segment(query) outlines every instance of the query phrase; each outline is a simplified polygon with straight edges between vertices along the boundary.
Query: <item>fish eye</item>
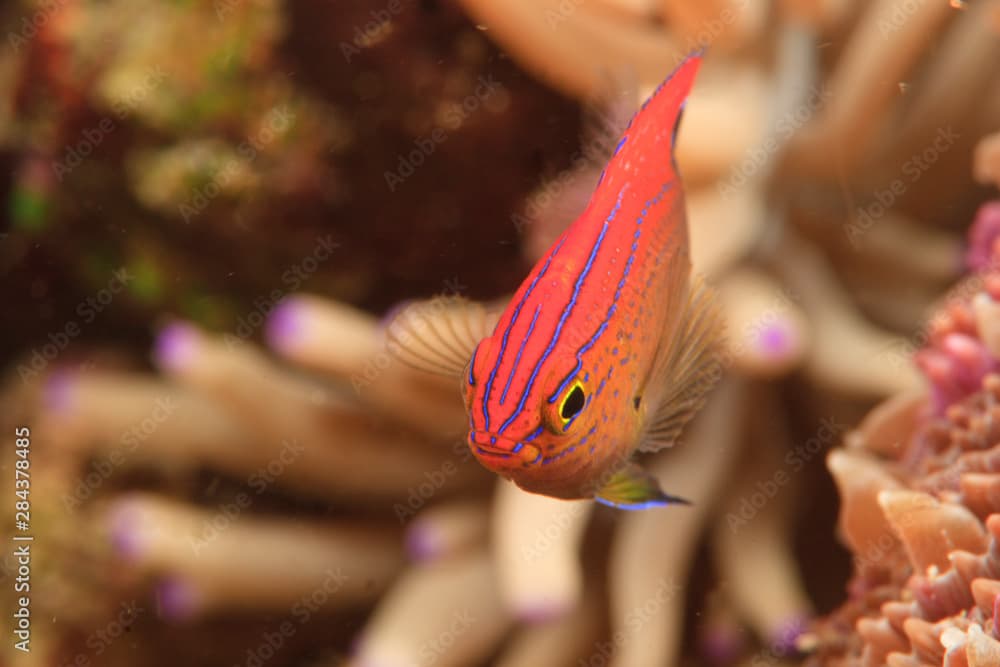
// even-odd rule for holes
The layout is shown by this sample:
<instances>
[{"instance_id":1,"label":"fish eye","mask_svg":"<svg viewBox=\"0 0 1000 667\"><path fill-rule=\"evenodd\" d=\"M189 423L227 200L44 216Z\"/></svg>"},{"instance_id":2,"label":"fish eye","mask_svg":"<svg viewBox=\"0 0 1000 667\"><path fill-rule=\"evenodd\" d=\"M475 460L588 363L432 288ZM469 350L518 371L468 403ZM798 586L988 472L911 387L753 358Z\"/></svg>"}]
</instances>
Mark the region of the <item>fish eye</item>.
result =
<instances>
[{"instance_id":1,"label":"fish eye","mask_svg":"<svg viewBox=\"0 0 1000 667\"><path fill-rule=\"evenodd\" d=\"M585 394L581 383L578 380L565 395L559 408L559 414L563 421L567 422L580 413L585 404Z\"/></svg>"}]
</instances>

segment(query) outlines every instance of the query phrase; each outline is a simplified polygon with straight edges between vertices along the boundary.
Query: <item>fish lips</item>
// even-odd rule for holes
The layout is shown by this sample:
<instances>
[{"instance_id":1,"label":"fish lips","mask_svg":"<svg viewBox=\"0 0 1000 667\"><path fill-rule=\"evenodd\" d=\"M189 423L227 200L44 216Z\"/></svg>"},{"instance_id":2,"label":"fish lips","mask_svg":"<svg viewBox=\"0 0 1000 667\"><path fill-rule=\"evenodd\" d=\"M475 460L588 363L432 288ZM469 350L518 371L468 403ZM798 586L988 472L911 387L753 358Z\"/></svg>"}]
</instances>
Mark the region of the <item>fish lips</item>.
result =
<instances>
[{"instance_id":1,"label":"fish lips","mask_svg":"<svg viewBox=\"0 0 1000 667\"><path fill-rule=\"evenodd\" d=\"M469 437L469 444L477 458L486 466L492 468L505 468L535 461L540 456L540 451L536 446L513 440L485 431L471 431Z\"/></svg>"}]
</instances>

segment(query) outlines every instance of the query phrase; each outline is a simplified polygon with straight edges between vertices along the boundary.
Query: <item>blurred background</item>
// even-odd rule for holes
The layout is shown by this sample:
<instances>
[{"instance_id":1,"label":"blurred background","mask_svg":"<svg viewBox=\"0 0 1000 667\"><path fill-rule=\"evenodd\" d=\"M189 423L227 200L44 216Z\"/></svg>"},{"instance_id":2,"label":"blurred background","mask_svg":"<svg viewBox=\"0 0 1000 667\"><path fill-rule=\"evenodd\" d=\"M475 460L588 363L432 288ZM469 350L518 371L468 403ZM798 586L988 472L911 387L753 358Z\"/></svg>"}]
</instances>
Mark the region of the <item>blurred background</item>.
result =
<instances>
[{"instance_id":1,"label":"blurred background","mask_svg":"<svg viewBox=\"0 0 1000 667\"><path fill-rule=\"evenodd\" d=\"M8 633L1 664L40 666L596 666L847 664L881 664L892 649L914 657L905 665L940 664L940 656L909 645L899 617L886 621L881 654L853 624L896 596L916 565L897 524L861 538L837 516L847 480L876 479L866 492L911 483L897 467L913 429L873 447L892 473L828 471L824 461L877 403L894 396L892 419L938 419L996 369L985 327L941 304L967 271L992 271L1000 165L1000 4L991 0L371 0L297 3L274 0L18 0L0 8L0 258L4 527L9 536L30 536L30 653ZM682 125L678 161L687 194L695 269L717 289L727 322L726 377L677 447L644 460L669 492L694 500L694 507L632 513L527 495L479 468L464 444L462 401L453 384L418 375L393 359L385 344L385 320L403 301L448 296L486 301L506 299L554 237L582 210L619 133L636 108L688 53L708 49ZM6 618L23 608L17 541L9 540L0 573ZM14 471L30 449L30 494ZM968 302L991 284L983 278L958 296Z\"/></svg>"}]
</instances>

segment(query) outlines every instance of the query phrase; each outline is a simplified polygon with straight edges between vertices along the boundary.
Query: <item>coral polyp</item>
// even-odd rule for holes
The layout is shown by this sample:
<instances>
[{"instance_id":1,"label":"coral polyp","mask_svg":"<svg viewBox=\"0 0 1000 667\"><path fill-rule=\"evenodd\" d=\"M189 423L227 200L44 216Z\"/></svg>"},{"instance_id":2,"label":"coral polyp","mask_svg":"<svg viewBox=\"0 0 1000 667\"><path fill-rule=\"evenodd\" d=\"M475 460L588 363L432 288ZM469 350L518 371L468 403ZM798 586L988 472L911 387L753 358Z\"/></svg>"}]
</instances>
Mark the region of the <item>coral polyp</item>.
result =
<instances>
[{"instance_id":1,"label":"coral polyp","mask_svg":"<svg viewBox=\"0 0 1000 667\"><path fill-rule=\"evenodd\" d=\"M828 465L842 496L840 524L843 539L854 553L855 574L849 586L849 601L815 628L810 640L816 649L807 664L912 667L933 665L982 667L1000 664L1000 344L1000 244L996 243L998 201L982 207L969 233L968 265L976 273L958 285L928 325L926 344L914 357L929 382L929 392L894 397L875 410L848 436L846 446L829 454Z\"/></svg>"}]
</instances>

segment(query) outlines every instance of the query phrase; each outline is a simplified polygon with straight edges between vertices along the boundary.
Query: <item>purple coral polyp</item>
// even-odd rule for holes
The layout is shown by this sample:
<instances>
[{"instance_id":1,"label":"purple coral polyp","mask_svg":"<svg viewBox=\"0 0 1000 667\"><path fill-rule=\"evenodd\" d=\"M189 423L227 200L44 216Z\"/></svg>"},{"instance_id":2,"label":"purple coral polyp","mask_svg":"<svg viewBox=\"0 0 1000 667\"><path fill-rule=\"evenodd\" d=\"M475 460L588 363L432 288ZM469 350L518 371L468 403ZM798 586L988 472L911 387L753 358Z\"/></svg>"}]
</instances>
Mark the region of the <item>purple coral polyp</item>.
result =
<instances>
[{"instance_id":1,"label":"purple coral polyp","mask_svg":"<svg viewBox=\"0 0 1000 667\"><path fill-rule=\"evenodd\" d=\"M195 595L190 585L180 579L170 578L160 582L157 587L157 598L160 616L170 620L182 620L190 616L195 606Z\"/></svg>"},{"instance_id":2,"label":"purple coral polyp","mask_svg":"<svg viewBox=\"0 0 1000 667\"><path fill-rule=\"evenodd\" d=\"M934 325L928 346L915 354L915 362L930 383L932 402L938 415L949 406L979 390L985 377L1000 370L1000 365L983 338L988 333L982 330L982 321L977 327L977 311L974 304L977 297L992 300L1000 276L1000 201L989 203L981 207L969 232L969 248L966 262L979 272L956 291L959 296L950 301L932 321Z\"/></svg>"},{"instance_id":3,"label":"purple coral polyp","mask_svg":"<svg viewBox=\"0 0 1000 667\"><path fill-rule=\"evenodd\" d=\"M197 343L197 331L188 324L178 322L169 325L161 331L156 341L153 354L155 362L162 368L171 371L181 370L188 365L193 356Z\"/></svg>"},{"instance_id":4,"label":"purple coral polyp","mask_svg":"<svg viewBox=\"0 0 1000 667\"><path fill-rule=\"evenodd\" d=\"M780 656L790 657L798 654L797 641L809 627L809 619L804 617L795 617L787 620L774 635L771 639L771 646L773 651Z\"/></svg>"},{"instance_id":5,"label":"purple coral polyp","mask_svg":"<svg viewBox=\"0 0 1000 667\"><path fill-rule=\"evenodd\" d=\"M73 375L70 371L60 370L51 374L47 379L43 387L43 403L47 409L53 412L65 412L71 408L73 400Z\"/></svg>"},{"instance_id":6,"label":"purple coral polyp","mask_svg":"<svg viewBox=\"0 0 1000 667\"><path fill-rule=\"evenodd\" d=\"M779 357L787 353L793 344L793 334L788 327L780 323L776 323L762 330L758 336L758 344L760 349L770 356Z\"/></svg>"},{"instance_id":7,"label":"purple coral polyp","mask_svg":"<svg viewBox=\"0 0 1000 667\"><path fill-rule=\"evenodd\" d=\"M269 343L275 350L287 350L293 347L296 341L301 335L303 328L301 313L301 305L294 297L283 301L274 308L266 326L266 336Z\"/></svg>"},{"instance_id":8,"label":"purple coral polyp","mask_svg":"<svg viewBox=\"0 0 1000 667\"><path fill-rule=\"evenodd\" d=\"M951 333L945 335L937 346L919 351L914 360L932 385L935 406L939 412L949 405L979 390L985 377L998 369L997 361L986 348L980 340L962 333Z\"/></svg>"},{"instance_id":9,"label":"purple coral polyp","mask_svg":"<svg viewBox=\"0 0 1000 667\"><path fill-rule=\"evenodd\" d=\"M996 240L1000 235L1000 200L995 200L987 203L980 207L970 230L968 248L966 255L966 264L970 271L977 272L985 271L992 266L996 266L997 258Z\"/></svg>"}]
</instances>

